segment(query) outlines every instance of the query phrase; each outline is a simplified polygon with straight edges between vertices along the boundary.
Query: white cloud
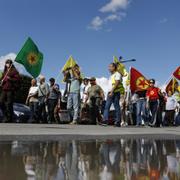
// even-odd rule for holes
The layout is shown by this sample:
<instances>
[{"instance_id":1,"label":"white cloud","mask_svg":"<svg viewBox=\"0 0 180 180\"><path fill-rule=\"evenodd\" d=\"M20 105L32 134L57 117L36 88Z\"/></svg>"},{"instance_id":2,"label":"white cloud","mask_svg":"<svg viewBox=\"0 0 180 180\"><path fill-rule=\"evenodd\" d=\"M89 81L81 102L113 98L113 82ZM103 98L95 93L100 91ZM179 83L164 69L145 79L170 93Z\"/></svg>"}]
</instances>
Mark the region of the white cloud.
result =
<instances>
[{"instance_id":1,"label":"white cloud","mask_svg":"<svg viewBox=\"0 0 180 180\"><path fill-rule=\"evenodd\" d=\"M101 8L99 10L101 13L101 15L94 17L91 22L89 26L87 27L90 29L98 31L99 30L103 29L103 26L108 24L109 22L116 21L121 21L126 15L125 11L127 7L130 2L130 0L110 0L110 2L106 4ZM107 28L110 29L112 28ZM110 31L105 31L108 32Z\"/></svg>"},{"instance_id":2,"label":"white cloud","mask_svg":"<svg viewBox=\"0 0 180 180\"><path fill-rule=\"evenodd\" d=\"M89 27L91 29L96 30L96 31L101 29L104 22L103 23L103 19L102 19L98 16L97 16L94 18L93 19L90 24Z\"/></svg>"},{"instance_id":3,"label":"white cloud","mask_svg":"<svg viewBox=\"0 0 180 180\"><path fill-rule=\"evenodd\" d=\"M118 13L114 14L111 14L106 17L104 21L106 22L109 21L117 21L115 20L120 21L121 21L124 16L125 18L126 14L127 13Z\"/></svg>"},{"instance_id":4,"label":"white cloud","mask_svg":"<svg viewBox=\"0 0 180 180\"><path fill-rule=\"evenodd\" d=\"M110 2L105 5L101 8L100 7L100 12L104 12L102 13L109 12L113 12L113 13L118 11L120 9L126 9L129 3L129 0L111 0Z\"/></svg>"},{"instance_id":5,"label":"white cloud","mask_svg":"<svg viewBox=\"0 0 180 180\"><path fill-rule=\"evenodd\" d=\"M105 21L111 21L118 20L119 21L120 20L120 16L116 14L112 14L108 15L105 19Z\"/></svg>"},{"instance_id":6,"label":"white cloud","mask_svg":"<svg viewBox=\"0 0 180 180\"><path fill-rule=\"evenodd\" d=\"M96 81L99 86L101 86L101 87L105 93L106 96L108 93L111 89L112 85L111 84L111 80L105 77L100 77L102 78L96 78Z\"/></svg>"},{"instance_id":7,"label":"white cloud","mask_svg":"<svg viewBox=\"0 0 180 180\"><path fill-rule=\"evenodd\" d=\"M9 54L2 56L0 56L0 71L3 71L4 69L5 61L8 59L12 59L10 60L14 61L16 57L16 54L14 53L9 53ZM25 72L24 68L21 64L14 62L14 64L20 73L24 73Z\"/></svg>"},{"instance_id":8,"label":"white cloud","mask_svg":"<svg viewBox=\"0 0 180 180\"><path fill-rule=\"evenodd\" d=\"M101 86L101 87L104 91L104 92L107 97L108 92L110 91L112 87L110 78L102 77L98 78L96 78L96 80L97 84ZM126 82L128 77L123 77L123 85L125 89L127 89Z\"/></svg>"},{"instance_id":9,"label":"white cloud","mask_svg":"<svg viewBox=\"0 0 180 180\"><path fill-rule=\"evenodd\" d=\"M168 22L168 19L166 18L164 18L160 20L160 24L163 24Z\"/></svg>"}]
</instances>

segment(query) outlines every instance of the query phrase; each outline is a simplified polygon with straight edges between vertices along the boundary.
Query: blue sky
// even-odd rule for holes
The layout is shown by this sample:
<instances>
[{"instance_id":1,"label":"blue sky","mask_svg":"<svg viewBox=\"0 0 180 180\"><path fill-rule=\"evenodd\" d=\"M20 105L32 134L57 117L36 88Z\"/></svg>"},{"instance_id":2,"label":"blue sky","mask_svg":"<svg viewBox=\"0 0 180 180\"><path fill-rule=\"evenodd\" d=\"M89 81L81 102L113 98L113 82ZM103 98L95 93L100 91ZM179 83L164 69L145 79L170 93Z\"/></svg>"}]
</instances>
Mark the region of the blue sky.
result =
<instances>
[{"instance_id":1,"label":"blue sky","mask_svg":"<svg viewBox=\"0 0 180 180\"><path fill-rule=\"evenodd\" d=\"M48 77L56 77L70 54L77 60L82 69L83 73L87 76L108 77L107 65L112 61L113 55L122 56L127 59L136 58L137 62L131 64L127 64L127 69L130 65L136 68L149 78L154 78L163 84L179 64L180 60L180 0L0 0L0 57L10 53L17 53L29 35L38 44L39 48L44 54L44 63L42 73Z\"/></svg>"}]
</instances>

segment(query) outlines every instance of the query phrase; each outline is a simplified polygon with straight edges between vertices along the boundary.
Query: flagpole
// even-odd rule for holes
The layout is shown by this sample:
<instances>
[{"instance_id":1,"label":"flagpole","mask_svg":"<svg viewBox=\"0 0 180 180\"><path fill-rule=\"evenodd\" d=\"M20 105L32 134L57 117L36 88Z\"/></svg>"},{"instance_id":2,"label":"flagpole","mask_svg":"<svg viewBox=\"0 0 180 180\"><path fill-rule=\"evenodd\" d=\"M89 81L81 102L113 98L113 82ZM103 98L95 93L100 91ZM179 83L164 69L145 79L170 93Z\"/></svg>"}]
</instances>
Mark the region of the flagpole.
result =
<instances>
[{"instance_id":1,"label":"flagpole","mask_svg":"<svg viewBox=\"0 0 180 180\"><path fill-rule=\"evenodd\" d=\"M56 76L55 81L56 84L59 78L60 78L61 74L60 73Z\"/></svg>"},{"instance_id":2,"label":"flagpole","mask_svg":"<svg viewBox=\"0 0 180 180\"><path fill-rule=\"evenodd\" d=\"M131 71L131 65L129 68L129 83L127 91L127 98L129 101L130 93L130 83Z\"/></svg>"}]
</instances>

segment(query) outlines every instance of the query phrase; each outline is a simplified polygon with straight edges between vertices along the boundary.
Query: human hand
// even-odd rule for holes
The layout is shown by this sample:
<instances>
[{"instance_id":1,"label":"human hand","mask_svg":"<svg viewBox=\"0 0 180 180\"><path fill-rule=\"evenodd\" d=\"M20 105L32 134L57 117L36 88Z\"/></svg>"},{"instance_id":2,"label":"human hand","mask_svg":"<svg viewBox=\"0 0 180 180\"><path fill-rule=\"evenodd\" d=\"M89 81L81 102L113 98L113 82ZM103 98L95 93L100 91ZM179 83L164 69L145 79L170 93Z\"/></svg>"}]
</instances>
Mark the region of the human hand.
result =
<instances>
[{"instance_id":1,"label":"human hand","mask_svg":"<svg viewBox=\"0 0 180 180\"><path fill-rule=\"evenodd\" d=\"M9 76L5 77L8 79L6 80L11 80L11 77Z\"/></svg>"},{"instance_id":2,"label":"human hand","mask_svg":"<svg viewBox=\"0 0 180 180\"><path fill-rule=\"evenodd\" d=\"M108 96L111 97L113 96L113 92L111 92L113 91L109 92Z\"/></svg>"}]
</instances>

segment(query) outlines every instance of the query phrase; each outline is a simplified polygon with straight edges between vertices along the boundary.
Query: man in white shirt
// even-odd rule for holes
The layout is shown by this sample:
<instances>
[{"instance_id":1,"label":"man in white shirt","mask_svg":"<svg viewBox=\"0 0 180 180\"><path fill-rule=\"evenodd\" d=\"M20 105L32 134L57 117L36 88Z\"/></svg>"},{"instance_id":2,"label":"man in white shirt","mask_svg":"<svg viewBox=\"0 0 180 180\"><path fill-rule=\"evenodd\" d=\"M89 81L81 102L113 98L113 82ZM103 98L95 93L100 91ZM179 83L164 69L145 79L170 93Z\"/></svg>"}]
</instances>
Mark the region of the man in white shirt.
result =
<instances>
[{"instance_id":1,"label":"man in white shirt","mask_svg":"<svg viewBox=\"0 0 180 180\"><path fill-rule=\"evenodd\" d=\"M104 114L104 119L102 123L102 125L107 125L108 123L109 117L109 113L111 105L113 104L115 109L115 120L114 125L118 127L120 127L121 119L120 101L120 97L121 85L122 77L120 73L118 72L117 71L117 65L115 63L111 63L109 66L109 70L111 74L111 81L112 87L108 95L105 107Z\"/></svg>"},{"instance_id":2,"label":"man in white shirt","mask_svg":"<svg viewBox=\"0 0 180 180\"><path fill-rule=\"evenodd\" d=\"M38 88L36 79L32 79L31 82L31 86L29 90L28 96L26 102L27 105L29 105L31 113L31 118L29 123L37 123L39 121L38 118L38 103L39 105L38 96Z\"/></svg>"},{"instance_id":3,"label":"man in white shirt","mask_svg":"<svg viewBox=\"0 0 180 180\"><path fill-rule=\"evenodd\" d=\"M89 79L88 78L84 78L83 81L83 90L82 94L83 92L82 97L82 101L84 104L87 98L88 88L90 87L89 83Z\"/></svg>"}]
</instances>

